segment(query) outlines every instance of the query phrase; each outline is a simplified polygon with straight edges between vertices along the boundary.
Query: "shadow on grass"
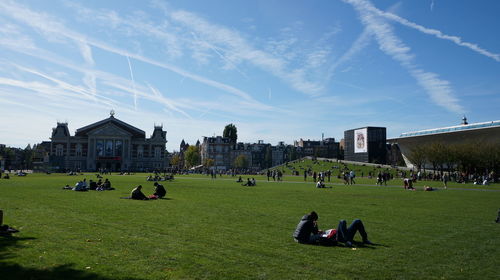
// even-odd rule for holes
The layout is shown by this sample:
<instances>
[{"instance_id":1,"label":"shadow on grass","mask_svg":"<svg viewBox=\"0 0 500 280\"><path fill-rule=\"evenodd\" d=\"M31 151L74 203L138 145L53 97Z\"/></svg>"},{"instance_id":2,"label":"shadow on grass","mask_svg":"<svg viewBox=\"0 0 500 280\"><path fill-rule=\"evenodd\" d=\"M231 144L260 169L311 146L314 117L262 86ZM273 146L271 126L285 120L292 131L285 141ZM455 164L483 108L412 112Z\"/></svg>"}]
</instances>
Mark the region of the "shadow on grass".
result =
<instances>
[{"instance_id":1,"label":"shadow on grass","mask_svg":"<svg viewBox=\"0 0 500 280\"><path fill-rule=\"evenodd\" d=\"M357 248L375 249L377 249L377 247L384 247L388 248L389 246L383 244L375 243L374 243L370 245L364 244L363 242L357 241L353 241L353 245Z\"/></svg>"},{"instance_id":2,"label":"shadow on grass","mask_svg":"<svg viewBox=\"0 0 500 280\"><path fill-rule=\"evenodd\" d=\"M32 237L22 237L8 236L6 237L0 237L0 274L2 279L16 279L21 280L25 279L48 280L66 279L85 280L112 280L117 278L108 278L89 271L80 270L73 268L74 264L68 264L58 265L51 268L44 269L24 267L20 265L6 261L8 259L13 255L5 250L9 247L23 248L22 241L31 240L36 239ZM141 279L128 277L120 279L133 280L139 280Z\"/></svg>"}]
</instances>

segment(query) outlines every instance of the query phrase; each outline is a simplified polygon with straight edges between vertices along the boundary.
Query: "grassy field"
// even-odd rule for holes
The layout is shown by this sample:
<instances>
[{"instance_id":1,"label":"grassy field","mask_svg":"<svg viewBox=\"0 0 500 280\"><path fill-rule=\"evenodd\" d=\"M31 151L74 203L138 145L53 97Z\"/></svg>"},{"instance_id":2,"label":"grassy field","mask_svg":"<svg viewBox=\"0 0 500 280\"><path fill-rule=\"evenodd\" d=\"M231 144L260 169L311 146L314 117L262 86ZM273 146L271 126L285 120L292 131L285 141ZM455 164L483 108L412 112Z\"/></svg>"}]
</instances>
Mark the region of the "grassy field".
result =
<instances>
[{"instance_id":1,"label":"grassy field","mask_svg":"<svg viewBox=\"0 0 500 280\"><path fill-rule=\"evenodd\" d=\"M304 183L302 177L285 176L285 182L269 182L262 176L256 176L257 187L243 187L227 176L214 180L202 175L177 176L175 181L163 183L168 190L167 199L155 201L134 201L120 198L128 195L133 186L142 184L147 195L153 192L153 184L145 181L146 174L108 176L116 190L101 192L75 192L60 189L67 184L73 185L79 178L95 179L94 175L77 176L34 174L0 181L0 207L5 213L4 222L22 231L10 238L0 236L0 279L298 279L499 279L500 225L493 222L500 206L500 187L496 185L480 188L468 185L452 185L449 189L432 192L421 192L422 181L417 184L417 191L404 191L399 180L390 182L388 187L374 186L375 179L359 178L356 186L345 186L336 177L327 189L316 189L311 181ZM326 247L303 245L294 242L291 235L302 215L312 210L320 214L319 224L321 228L336 227L339 219L362 219L375 246L358 246L354 249L340 246Z\"/></svg>"}]
</instances>

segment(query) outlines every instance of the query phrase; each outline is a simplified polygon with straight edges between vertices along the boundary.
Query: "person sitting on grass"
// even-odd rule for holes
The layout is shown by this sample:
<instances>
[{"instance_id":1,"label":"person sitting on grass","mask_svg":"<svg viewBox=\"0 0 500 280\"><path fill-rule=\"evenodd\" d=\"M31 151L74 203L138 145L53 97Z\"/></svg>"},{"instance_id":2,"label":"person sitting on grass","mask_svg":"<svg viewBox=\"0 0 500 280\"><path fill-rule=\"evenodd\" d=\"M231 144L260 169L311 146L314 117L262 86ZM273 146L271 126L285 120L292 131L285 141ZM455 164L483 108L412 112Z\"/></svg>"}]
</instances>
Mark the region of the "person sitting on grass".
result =
<instances>
[{"instance_id":1,"label":"person sitting on grass","mask_svg":"<svg viewBox=\"0 0 500 280\"><path fill-rule=\"evenodd\" d=\"M243 186L252 186L252 181L251 183L250 178L247 178L247 182L244 184L241 185Z\"/></svg>"},{"instance_id":2,"label":"person sitting on grass","mask_svg":"<svg viewBox=\"0 0 500 280\"><path fill-rule=\"evenodd\" d=\"M113 190L115 189L111 187L111 185L110 181L106 178L104 183L103 184L103 189L106 190Z\"/></svg>"},{"instance_id":3,"label":"person sitting on grass","mask_svg":"<svg viewBox=\"0 0 500 280\"><path fill-rule=\"evenodd\" d=\"M326 187L322 180L319 180L316 185L316 188L325 188Z\"/></svg>"},{"instance_id":4,"label":"person sitting on grass","mask_svg":"<svg viewBox=\"0 0 500 280\"><path fill-rule=\"evenodd\" d=\"M239 183L242 183L243 181L241 176L239 176L238 180L235 182Z\"/></svg>"},{"instance_id":5,"label":"person sitting on grass","mask_svg":"<svg viewBox=\"0 0 500 280\"><path fill-rule=\"evenodd\" d=\"M496 223L500 223L500 210L499 208L497 215L497 217L495 221Z\"/></svg>"},{"instance_id":6,"label":"person sitting on grass","mask_svg":"<svg viewBox=\"0 0 500 280\"><path fill-rule=\"evenodd\" d=\"M148 200L148 197L145 196L143 192L142 194L142 185L138 185L137 187L133 189L131 193L131 197L129 198L136 200Z\"/></svg>"},{"instance_id":7,"label":"person sitting on grass","mask_svg":"<svg viewBox=\"0 0 500 280\"><path fill-rule=\"evenodd\" d=\"M156 182L154 183L155 189L155 191L153 195L160 199L164 197L165 196L167 192L163 185L160 184Z\"/></svg>"},{"instance_id":8,"label":"person sitting on grass","mask_svg":"<svg viewBox=\"0 0 500 280\"><path fill-rule=\"evenodd\" d=\"M315 211L312 211L311 213L304 215L297 226L293 236L296 241L302 244L334 245L338 242L344 243L346 247L352 247L353 237L359 231L364 244L372 245L373 243L369 241L362 221L358 219L353 221L351 225L347 228L345 219L340 221L337 229L331 229L324 232L318 229L317 221L319 217Z\"/></svg>"},{"instance_id":9,"label":"person sitting on grass","mask_svg":"<svg viewBox=\"0 0 500 280\"><path fill-rule=\"evenodd\" d=\"M3 178L6 179L10 179L9 175L10 174L6 173Z\"/></svg>"},{"instance_id":10,"label":"person sitting on grass","mask_svg":"<svg viewBox=\"0 0 500 280\"><path fill-rule=\"evenodd\" d=\"M16 229L3 224L3 210L0 210L0 235L9 236L13 233L16 233L20 231Z\"/></svg>"},{"instance_id":11,"label":"person sitting on grass","mask_svg":"<svg viewBox=\"0 0 500 280\"><path fill-rule=\"evenodd\" d=\"M96 190L97 188L97 183L95 181L91 180L89 180L89 189L92 190Z\"/></svg>"},{"instance_id":12,"label":"person sitting on grass","mask_svg":"<svg viewBox=\"0 0 500 280\"><path fill-rule=\"evenodd\" d=\"M80 181L76 183L74 188L71 190L76 191L87 191L87 189L83 181L81 179Z\"/></svg>"},{"instance_id":13,"label":"person sitting on grass","mask_svg":"<svg viewBox=\"0 0 500 280\"><path fill-rule=\"evenodd\" d=\"M251 186L256 186L256 181L253 177L251 181Z\"/></svg>"}]
</instances>

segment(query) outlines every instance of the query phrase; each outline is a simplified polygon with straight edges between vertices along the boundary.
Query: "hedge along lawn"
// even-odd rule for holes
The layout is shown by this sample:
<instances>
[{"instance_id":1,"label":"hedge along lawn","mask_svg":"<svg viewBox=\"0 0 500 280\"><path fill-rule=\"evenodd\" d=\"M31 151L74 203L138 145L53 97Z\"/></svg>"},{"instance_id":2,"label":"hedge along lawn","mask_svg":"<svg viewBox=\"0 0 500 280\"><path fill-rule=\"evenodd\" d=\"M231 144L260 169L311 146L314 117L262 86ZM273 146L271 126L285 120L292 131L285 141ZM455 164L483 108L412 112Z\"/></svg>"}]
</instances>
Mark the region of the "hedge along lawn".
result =
<instances>
[{"instance_id":1,"label":"hedge along lawn","mask_svg":"<svg viewBox=\"0 0 500 280\"><path fill-rule=\"evenodd\" d=\"M48 175L34 174L0 181L0 209L4 210L4 222L22 230L12 238L0 237L0 271L3 279L304 279L349 279L353 278L376 279L469 279L473 278L498 279L498 259L500 255L500 224L493 223L500 205L500 192L495 190L483 191L471 190L405 191L401 188L335 185L330 189L316 189L311 182L266 182L261 175L255 187L243 187L228 176L213 180L205 176L179 176L172 182L163 182L168 191L167 199L155 201L136 201L119 198L127 196L134 186L142 183L145 194L152 194L154 184L145 181L146 174L123 176L116 175L106 176L117 190L101 192L75 192L60 189L67 184L71 185L84 176ZM303 245L294 242L291 235L302 215L312 210L318 211L320 227L325 229L335 227L341 218L350 221L360 217L364 222L370 238L377 246L359 246L354 250L344 247L326 247ZM95 179L94 174L86 174L86 179ZM354 239L360 241L359 235Z\"/></svg>"}]
</instances>

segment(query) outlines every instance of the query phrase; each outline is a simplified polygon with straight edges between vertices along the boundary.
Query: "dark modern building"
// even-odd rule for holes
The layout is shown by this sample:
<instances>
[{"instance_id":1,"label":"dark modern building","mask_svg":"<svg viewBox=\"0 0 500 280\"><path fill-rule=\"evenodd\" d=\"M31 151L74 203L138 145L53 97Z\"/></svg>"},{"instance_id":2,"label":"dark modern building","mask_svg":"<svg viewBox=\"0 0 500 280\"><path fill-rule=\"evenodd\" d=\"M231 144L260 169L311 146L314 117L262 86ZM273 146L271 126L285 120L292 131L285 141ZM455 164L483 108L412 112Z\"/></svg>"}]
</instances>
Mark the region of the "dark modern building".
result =
<instances>
[{"instance_id":1,"label":"dark modern building","mask_svg":"<svg viewBox=\"0 0 500 280\"><path fill-rule=\"evenodd\" d=\"M350 161L384 164L386 163L386 154L387 150L386 143L386 127L365 127L344 131L344 159Z\"/></svg>"},{"instance_id":2,"label":"dark modern building","mask_svg":"<svg viewBox=\"0 0 500 280\"><path fill-rule=\"evenodd\" d=\"M84 127L77 129L74 136L70 135L67 123L57 123L57 127L53 128L50 142L44 144L48 147L49 166L52 171L75 170L93 171L103 169L111 171L129 171L160 170L168 166L166 147L166 133L161 126L155 126L151 138L146 138L145 132L114 117L114 112L111 112L110 117Z\"/></svg>"}]
</instances>

